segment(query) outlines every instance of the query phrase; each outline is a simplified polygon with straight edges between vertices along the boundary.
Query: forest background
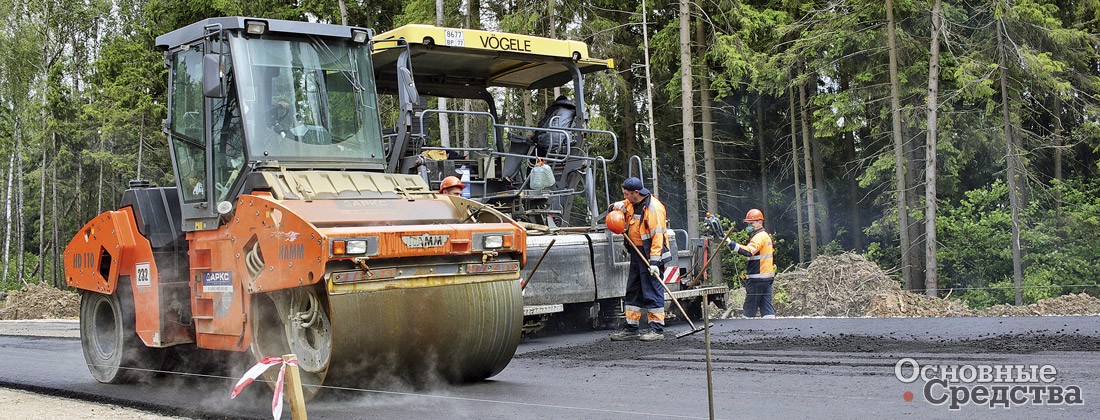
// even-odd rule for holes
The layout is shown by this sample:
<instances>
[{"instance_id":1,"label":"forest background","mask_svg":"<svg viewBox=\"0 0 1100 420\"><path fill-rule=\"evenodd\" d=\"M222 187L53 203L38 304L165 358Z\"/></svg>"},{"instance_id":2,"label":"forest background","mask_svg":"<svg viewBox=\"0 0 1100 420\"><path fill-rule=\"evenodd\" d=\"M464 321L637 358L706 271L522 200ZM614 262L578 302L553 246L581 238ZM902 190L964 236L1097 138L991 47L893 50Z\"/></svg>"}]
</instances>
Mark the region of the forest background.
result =
<instances>
[{"instance_id":1,"label":"forest background","mask_svg":"<svg viewBox=\"0 0 1100 420\"><path fill-rule=\"evenodd\" d=\"M764 210L768 230L775 236L779 269L806 264L817 255L855 250L887 269L909 290L962 299L975 308L1000 303L1024 304L1068 293L1100 294L1100 95L1100 0L843 0L701 1L567 0L531 1L427 0L0 0L0 156L2 251L2 290L37 282L64 288L61 253L76 230L95 215L115 207L130 179L147 179L159 185L174 185L161 121L165 118L166 77L162 53L154 49L154 37L207 17L235 15L342 23L383 31L408 23L430 23L587 41L594 57L615 59L616 70L588 79L593 126L618 134L622 156L642 156L645 180L667 206L672 225L698 236L701 217L710 212L738 222L750 207ZM531 122L554 98L549 91L506 104L507 123ZM627 173L627 158L611 163L616 182ZM725 274L731 283L740 264L729 258ZM652 146L656 151L656 173L649 172Z\"/></svg>"}]
</instances>

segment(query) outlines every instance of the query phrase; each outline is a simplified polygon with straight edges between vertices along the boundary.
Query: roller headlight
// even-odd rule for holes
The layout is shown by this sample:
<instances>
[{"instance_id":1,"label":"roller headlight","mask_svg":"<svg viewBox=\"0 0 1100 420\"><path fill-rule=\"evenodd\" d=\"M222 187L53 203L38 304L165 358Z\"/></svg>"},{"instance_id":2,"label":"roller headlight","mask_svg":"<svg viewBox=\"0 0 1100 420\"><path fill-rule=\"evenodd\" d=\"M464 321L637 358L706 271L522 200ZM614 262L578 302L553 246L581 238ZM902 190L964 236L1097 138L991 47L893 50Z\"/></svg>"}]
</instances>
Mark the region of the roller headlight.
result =
<instances>
[{"instance_id":1,"label":"roller headlight","mask_svg":"<svg viewBox=\"0 0 1100 420\"><path fill-rule=\"evenodd\" d=\"M502 247L504 243L504 235L485 235L483 245L484 249L498 249Z\"/></svg>"},{"instance_id":2,"label":"roller headlight","mask_svg":"<svg viewBox=\"0 0 1100 420\"><path fill-rule=\"evenodd\" d=\"M367 237L349 238L331 239L330 244L331 256L337 256L362 257L372 257L378 255L379 249L377 237Z\"/></svg>"},{"instance_id":3,"label":"roller headlight","mask_svg":"<svg viewBox=\"0 0 1100 420\"><path fill-rule=\"evenodd\" d=\"M346 254L362 254L366 253L367 249L367 242L364 240L350 240L346 242Z\"/></svg>"}]
</instances>

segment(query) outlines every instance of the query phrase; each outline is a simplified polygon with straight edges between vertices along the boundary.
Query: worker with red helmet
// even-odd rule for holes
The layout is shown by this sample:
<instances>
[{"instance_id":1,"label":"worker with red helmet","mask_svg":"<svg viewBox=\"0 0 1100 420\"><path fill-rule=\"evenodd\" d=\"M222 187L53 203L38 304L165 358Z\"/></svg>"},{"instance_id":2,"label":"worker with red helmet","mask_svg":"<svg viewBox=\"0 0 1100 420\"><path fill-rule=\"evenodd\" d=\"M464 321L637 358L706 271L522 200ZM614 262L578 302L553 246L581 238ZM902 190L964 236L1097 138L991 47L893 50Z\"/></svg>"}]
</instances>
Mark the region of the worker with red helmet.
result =
<instances>
[{"instance_id":1,"label":"worker with red helmet","mask_svg":"<svg viewBox=\"0 0 1100 420\"><path fill-rule=\"evenodd\" d=\"M609 217L608 228L621 233L643 253L648 254L648 261L642 259L638 252L627 249L630 260L626 292L624 299L625 325L621 330L612 334L610 339L618 341L640 339L644 341L663 340L665 314L664 307L664 290L659 282L665 264L671 262L672 256L668 246L666 213L664 205L645 188L640 178L630 176L622 184L623 200L612 204L609 214L621 212L623 217ZM650 330L641 335L638 331L643 307L648 314L647 319Z\"/></svg>"},{"instance_id":2,"label":"worker with red helmet","mask_svg":"<svg viewBox=\"0 0 1100 420\"><path fill-rule=\"evenodd\" d=\"M441 181L439 193L444 195L457 196L461 196L463 190L465 186L457 176L447 176Z\"/></svg>"},{"instance_id":3,"label":"worker with red helmet","mask_svg":"<svg viewBox=\"0 0 1100 420\"><path fill-rule=\"evenodd\" d=\"M775 318L775 313L772 303L772 286L775 275L775 267L773 259L773 241L771 235L763 229L764 215L759 209L752 209L747 212L744 221L750 224L745 228L749 235L749 241L747 245L742 245L727 238L727 244L731 250L749 258L746 269L746 297L743 307L743 317L757 317L758 311L760 316L764 318Z\"/></svg>"}]
</instances>

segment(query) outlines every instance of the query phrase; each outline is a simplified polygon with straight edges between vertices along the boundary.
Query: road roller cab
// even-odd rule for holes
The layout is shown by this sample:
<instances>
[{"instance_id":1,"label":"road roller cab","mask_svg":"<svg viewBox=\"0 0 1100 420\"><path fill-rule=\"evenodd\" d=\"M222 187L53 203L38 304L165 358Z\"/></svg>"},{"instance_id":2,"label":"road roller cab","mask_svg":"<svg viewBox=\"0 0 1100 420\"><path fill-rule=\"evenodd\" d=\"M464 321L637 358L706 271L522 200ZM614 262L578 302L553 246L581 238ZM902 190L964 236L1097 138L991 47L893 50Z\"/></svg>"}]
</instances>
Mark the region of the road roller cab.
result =
<instances>
[{"instance_id":1,"label":"road roller cab","mask_svg":"<svg viewBox=\"0 0 1100 420\"><path fill-rule=\"evenodd\" d=\"M504 369L518 345L522 316L519 276L525 261L526 231L503 213L475 201L437 194L421 176L395 173L391 165L395 148L384 143L378 111L368 28L234 17L208 19L157 37L169 74L168 115L165 123L176 182L175 188L133 182L119 209L102 213L79 230L65 251L67 283L82 290L81 331L84 353L94 377L103 382L125 382L158 365L167 346L250 352L257 357L298 354L307 396L324 384L355 384L376 376L441 377L455 381L484 379Z\"/></svg>"}]
</instances>

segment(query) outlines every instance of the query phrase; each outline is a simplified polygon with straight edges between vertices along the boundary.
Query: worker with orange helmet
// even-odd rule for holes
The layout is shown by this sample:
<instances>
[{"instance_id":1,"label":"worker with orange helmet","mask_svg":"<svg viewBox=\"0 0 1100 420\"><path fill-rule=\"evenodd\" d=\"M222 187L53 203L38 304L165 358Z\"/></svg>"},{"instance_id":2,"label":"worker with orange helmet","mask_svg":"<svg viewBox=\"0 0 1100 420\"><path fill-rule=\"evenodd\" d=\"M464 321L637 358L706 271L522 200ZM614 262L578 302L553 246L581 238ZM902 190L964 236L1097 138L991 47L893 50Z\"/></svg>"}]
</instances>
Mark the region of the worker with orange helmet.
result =
<instances>
[{"instance_id":1,"label":"worker with orange helmet","mask_svg":"<svg viewBox=\"0 0 1100 420\"><path fill-rule=\"evenodd\" d=\"M642 259L638 252L627 249L630 260L626 292L624 299L625 325L621 330L612 334L610 339L618 341L640 339L644 341L663 340L665 314L664 307L664 291L660 283L664 265L671 262L672 256L668 246L666 213L664 205L645 188L643 182L638 177L629 177L622 184L623 200L612 204L609 215L621 211L622 216L608 217L608 228L622 234L642 252L648 254L648 261ZM641 335L638 331L643 307L648 314L647 319L650 330Z\"/></svg>"},{"instance_id":2,"label":"worker with orange helmet","mask_svg":"<svg viewBox=\"0 0 1100 420\"><path fill-rule=\"evenodd\" d=\"M463 190L466 186L462 183L458 177L454 176L447 176L441 181L439 193L444 195L457 196L461 196Z\"/></svg>"},{"instance_id":3,"label":"worker with orange helmet","mask_svg":"<svg viewBox=\"0 0 1100 420\"><path fill-rule=\"evenodd\" d=\"M746 269L746 297L743 307L743 316L748 318L757 317L758 311L760 316L764 318L775 318L775 312L772 303L772 286L775 275L775 268L773 258L774 249L771 235L763 229L764 215L759 209L752 209L747 212L744 221L750 224L745 228L749 235L749 241L747 245L742 245L727 238L727 244L731 250L749 258Z\"/></svg>"}]
</instances>

